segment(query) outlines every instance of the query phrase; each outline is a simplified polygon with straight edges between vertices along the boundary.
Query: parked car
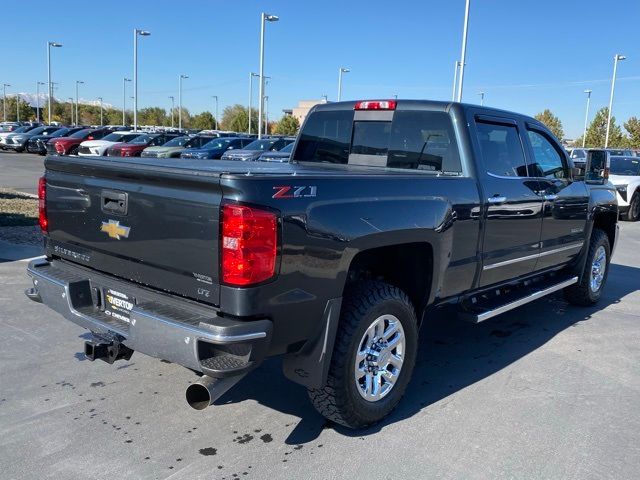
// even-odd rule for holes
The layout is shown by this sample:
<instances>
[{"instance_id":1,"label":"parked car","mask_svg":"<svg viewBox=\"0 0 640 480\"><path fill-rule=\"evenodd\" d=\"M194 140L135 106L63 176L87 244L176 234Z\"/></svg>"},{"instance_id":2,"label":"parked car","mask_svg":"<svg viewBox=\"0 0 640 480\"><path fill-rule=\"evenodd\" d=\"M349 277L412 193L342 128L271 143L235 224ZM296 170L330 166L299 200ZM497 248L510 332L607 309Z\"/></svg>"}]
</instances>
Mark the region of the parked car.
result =
<instances>
[{"instance_id":1,"label":"parked car","mask_svg":"<svg viewBox=\"0 0 640 480\"><path fill-rule=\"evenodd\" d=\"M97 140L87 140L81 143L78 149L78 155L83 156L105 156L107 149L116 144L121 143L128 143L132 141L140 135L140 132L122 131L110 133L101 139Z\"/></svg>"},{"instance_id":2,"label":"parked car","mask_svg":"<svg viewBox=\"0 0 640 480\"><path fill-rule=\"evenodd\" d=\"M47 152L47 143L53 139L68 136L73 134L80 130L84 129L86 127L62 127L58 126L58 130L53 132L48 135L35 135L30 138L26 146L26 151L30 153L36 153L44 156Z\"/></svg>"},{"instance_id":3,"label":"parked car","mask_svg":"<svg viewBox=\"0 0 640 480\"><path fill-rule=\"evenodd\" d=\"M34 137L39 136L47 137L61 128L54 126L40 126L23 133L15 133L6 137L5 143L7 148L19 152L25 151L29 140Z\"/></svg>"},{"instance_id":4,"label":"parked car","mask_svg":"<svg viewBox=\"0 0 640 480\"><path fill-rule=\"evenodd\" d=\"M230 160L253 161L258 159L260 155L268 151L278 151L287 145L294 142L296 138L290 137L271 137L253 141L242 149L233 151L225 152L221 158L224 160Z\"/></svg>"},{"instance_id":5,"label":"parked car","mask_svg":"<svg viewBox=\"0 0 640 480\"><path fill-rule=\"evenodd\" d=\"M159 146L154 146L148 147L143 150L141 155L142 157L157 158L179 158L182 152L187 149L196 149L201 147L215 138L211 136L198 135L196 136L182 136L174 138L163 145Z\"/></svg>"},{"instance_id":6,"label":"parked car","mask_svg":"<svg viewBox=\"0 0 640 480\"><path fill-rule=\"evenodd\" d=\"M151 133L149 134L143 134L126 143L118 143L113 145L107 149L106 154L108 156L131 157L139 157L144 149L151 146L158 146L163 145L170 140L180 136L180 134L172 133Z\"/></svg>"},{"instance_id":7,"label":"parked car","mask_svg":"<svg viewBox=\"0 0 640 480\"><path fill-rule=\"evenodd\" d=\"M260 156L258 159L260 161L275 162L279 162L281 163L289 161L295 143L291 143L278 151L269 151L262 154Z\"/></svg>"},{"instance_id":8,"label":"parked car","mask_svg":"<svg viewBox=\"0 0 640 480\"><path fill-rule=\"evenodd\" d=\"M190 163L153 159L102 162L88 170L85 158L50 157L39 185L40 225L45 237L45 255L28 263L33 285L25 294L96 334L85 342L84 351L88 360L127 361L135 351L182 365L201 376L187 387L186 398L192 407L203 410L268 357L280 356L286 377L306 387L312 404L328 420L357 429L380 421L396 407L410 382L418 350L418 330L439 306L457 307L462 318L476 324L562 289L570 304L594 305L603 294L618 233L616 191L606 178L605 152L588 152L589 181L573 178L568 158L554 135L535 118L486 107L448 102L387 100L319 104L310 110L289 163L221 161ZM538 304L539 316L549 315L552 304Z\"/></svg>"},{"instance_id":9,"label":"parked car","mask_svg":"<svg viewBox=\"0 0 640 480\"><path fill-rule=\"evenodd\" d=\"M27 133L37 127L27 125L23 125L11 131L0 132L0 149L8 149L6 142L7 138L10 136L23 133Z\"/></svg>"},{"instance_id":10,"label":"parked car","mask_svg":"<svg viewBox=\"0 0 640 480\"><path fill-rule=\"evenodd\" d=\"M615 186L617 191L619 212L621 213L622 217L629 221L636 221L640 220L640 158L633 156L612 156L610 159L610 180Z\"/></svg>"},{"instance_id":11,"label":"parked car","mask_svg":"<svg viewBox=\"0 0 640 480\"><path fill-rule=\"evenodd\" d=\"M0 132L12 132L23 125L21 123L15 122L0 122Z\"/></svg>"},{"instance_id":12,"label":"parked car","mask_svg":"<svg viewBox=\"0 0 640 480\"><path fill-rule=\"evenodd\" d=\"M576 167L584 169L585 164L586 160L586 156L588 149L582 148L575 148L570 152L570 157Z\"/></svg>"},{"instance_id":13,"label":"parked car","mask_svg":"<svg viewBox=\"0 0 640 480\"><path fill-rule=\"evenodd\" d=\"M100 139L109 134L112 130L105 128L100 128L96 129L90 128L84 128L66 137L61 137L54 139L47 143L47 153L55 155L76 155L80 145L83 141Z\"/></svg>"},{"instance_id":14,"label":"parked car","mask_svg":"<svg viewBox=\"0 0 640 480\"><path fill-rule=\"evenodd\" d=\"M220 159L225 152L236 149L240 149L251 143L252 139L248 138L232 137L215 138L199 148L191 148L183 151L180 156L181 158L204 159Z\"/></svg>"},{"instance_id":15,"label":"parked car","mask_svg":"<svg viewBox=\"0 0 640 480\"><path fill-rule=\"evenodd\" d=\"M629 149L609 149L607 150L613 158L613 156L634 156L634 154L633 150Z\"/></svg>"}]
</instances>

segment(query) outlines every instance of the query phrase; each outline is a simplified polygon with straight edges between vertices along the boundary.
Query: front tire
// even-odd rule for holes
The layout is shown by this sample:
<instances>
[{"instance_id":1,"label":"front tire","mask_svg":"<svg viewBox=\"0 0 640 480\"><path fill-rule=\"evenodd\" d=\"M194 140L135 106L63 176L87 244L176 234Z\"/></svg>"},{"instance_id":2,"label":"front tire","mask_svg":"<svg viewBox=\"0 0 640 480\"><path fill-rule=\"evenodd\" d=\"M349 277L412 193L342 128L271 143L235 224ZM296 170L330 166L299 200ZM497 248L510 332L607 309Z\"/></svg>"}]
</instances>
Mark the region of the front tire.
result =
<instances>
[{"instance_id":1,"label":"front tire","mask_svg":"<svg viewBox=\"0 0 640 480\"><path fill-rule=\"evenodd\" d=\"M580 282L564 289L564 295L566 300L571 304L583 306L589 306L595 304L600 298L609 273L610 253L610 246L608 237L605 232L599 229L594 229L592 233L583 274Z\"/></svg>"},{"instance_id":2,"label":"front tire","mask_svg":"<svg viewBox=\"0 0 640 480\"><path fill-rule=\"evenodd\" d=\"M382 282L367 281L355 286L345 297L327 380L321 388L307 390L313 406L329 420L350 428L362 428L380 421L394 409L404 394L415 364L418 336L416 315L413 306L405 293L398 288Z\"/></svg>"},{"instance_id":3,"label":"front tire","mask_svg":"<svg viewBox=\"0 0 640 480\"><path fill-rule=\"evenodd\" d=\"M624 216L625 220L633 222L640 220L640 193L635 193L632 198L628 210Z\"/></svg>"}]
</instances>

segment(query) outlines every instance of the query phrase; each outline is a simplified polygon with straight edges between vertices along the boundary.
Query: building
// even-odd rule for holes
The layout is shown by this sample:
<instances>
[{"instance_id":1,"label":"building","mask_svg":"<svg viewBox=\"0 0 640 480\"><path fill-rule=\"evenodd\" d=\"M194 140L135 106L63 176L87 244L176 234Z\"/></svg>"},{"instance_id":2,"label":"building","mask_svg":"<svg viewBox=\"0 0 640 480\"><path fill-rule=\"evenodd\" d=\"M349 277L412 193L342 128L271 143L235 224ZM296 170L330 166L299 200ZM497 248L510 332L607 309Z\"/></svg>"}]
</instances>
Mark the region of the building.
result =
<instances>
[{"instance_id":1,"label":"building","mask_svg":"<svg viewBox=\"0 0 640 480\"><path fill-rule=\"evenodd\" d=\"M326 97L318 100L303 100L299 101L297 106L292 109L283 110L284 115L291 115L296 118L301 126L311 108L318 104L327 103Z\"/></svg>"}]
</instances>

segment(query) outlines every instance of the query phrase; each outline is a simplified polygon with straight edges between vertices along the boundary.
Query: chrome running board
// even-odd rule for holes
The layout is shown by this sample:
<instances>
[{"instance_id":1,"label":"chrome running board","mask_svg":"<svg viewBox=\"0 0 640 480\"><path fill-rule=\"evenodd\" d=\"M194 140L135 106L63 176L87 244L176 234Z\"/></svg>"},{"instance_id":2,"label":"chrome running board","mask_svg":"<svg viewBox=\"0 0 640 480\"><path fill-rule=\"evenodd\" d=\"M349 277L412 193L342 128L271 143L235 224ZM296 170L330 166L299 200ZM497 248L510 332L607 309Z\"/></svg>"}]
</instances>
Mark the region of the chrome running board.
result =
<instances>
[{"instance_id":1,"label":"chrome running board","mask_svg":"<svg viewBox=\"0 0 640 480\"><path fill-rule=\"evenodd\" d=\"M541 298L552 293L565 288L578 282L578 277L576 276L561 282L533 292L525 296L491 309L487 309L476 312L460 312L460 318L471 323L479 323L516 308Z\"/></svg>"}]
</instances>

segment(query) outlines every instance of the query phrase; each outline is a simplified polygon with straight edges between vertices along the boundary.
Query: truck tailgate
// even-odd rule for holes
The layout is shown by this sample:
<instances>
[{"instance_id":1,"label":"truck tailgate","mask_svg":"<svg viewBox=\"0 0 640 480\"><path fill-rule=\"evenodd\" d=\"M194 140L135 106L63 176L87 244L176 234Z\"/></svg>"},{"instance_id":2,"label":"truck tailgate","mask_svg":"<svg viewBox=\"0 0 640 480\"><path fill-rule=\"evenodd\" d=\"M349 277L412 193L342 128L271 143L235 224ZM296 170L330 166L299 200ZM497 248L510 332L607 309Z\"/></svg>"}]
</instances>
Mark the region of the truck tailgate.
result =
<instances>
[{"instance_id":1,"label":"truck tailgate","mask_svg":"<svg viewBox=\"0 0 640 480\"><path fill-rule=\"evenodd\" d=\"M218 252L219 212L221 199L220 172L195 171L166 164L146 163L142 160L128 161L109 161L105 159L74 159L49 157L46 162L47 214L49 222L49 235L46 248L47 254L80 264L147 286L217 305L219 301L218 266Z\"/></svg>"}]
</instances>

